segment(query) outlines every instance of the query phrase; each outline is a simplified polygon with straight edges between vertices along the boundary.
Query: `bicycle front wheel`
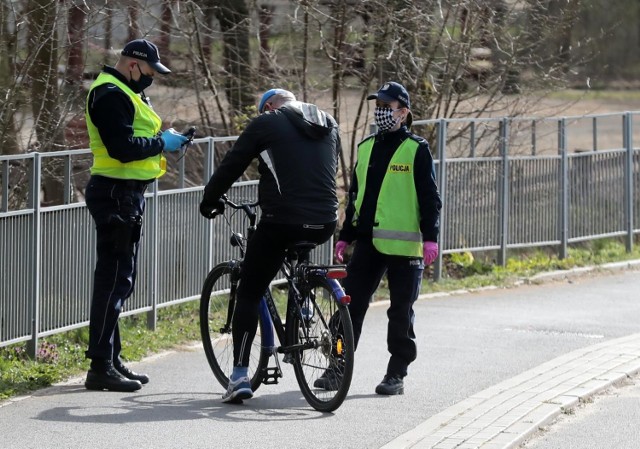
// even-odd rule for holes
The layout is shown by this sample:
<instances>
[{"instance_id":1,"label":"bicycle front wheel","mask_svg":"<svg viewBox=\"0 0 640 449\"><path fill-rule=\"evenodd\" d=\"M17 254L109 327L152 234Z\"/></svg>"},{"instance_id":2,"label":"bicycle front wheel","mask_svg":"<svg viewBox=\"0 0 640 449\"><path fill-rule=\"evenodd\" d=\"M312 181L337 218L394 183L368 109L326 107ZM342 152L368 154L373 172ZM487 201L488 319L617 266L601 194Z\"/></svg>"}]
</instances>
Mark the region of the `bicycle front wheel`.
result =
<instances>
[{"instance_id":1,"label":"bicycle front wheel","mask_svg":"<svg viewBox=\"0 0 640 449\"><path fill-rule=\"evenodd\" d=\"M239 277L239 267L229 262L225 262L216 266L209 274L204 283L200 301L200 326L202 342L207 359L215 377L226 390L229 380L233 367L233 348L232 327L233 315L235 308L235 298ZM249 375L252 390L255 391L261 384L263 376L263 370L268 365L269 353L261 347L261 339L263 322L260 318L256 335L251 348L249 364Z\"/></svg>"},{"instance_id":2,"label":"bicycle front wheel","mask_svg":"<svg viewBox=\"0 0 640 449\"><path fill-rule=\"evenodd\" d=\"M303 396L314 409L324 412L334 411L342 404L349 390L353 372L355 345L351 320L348 307L339 303L328 280L323 278L311 278L308 296L304 300L301 312L294 314L291 330L293 343L309 347L293 353L294 372Z\"/></svg>"}]
</instances>

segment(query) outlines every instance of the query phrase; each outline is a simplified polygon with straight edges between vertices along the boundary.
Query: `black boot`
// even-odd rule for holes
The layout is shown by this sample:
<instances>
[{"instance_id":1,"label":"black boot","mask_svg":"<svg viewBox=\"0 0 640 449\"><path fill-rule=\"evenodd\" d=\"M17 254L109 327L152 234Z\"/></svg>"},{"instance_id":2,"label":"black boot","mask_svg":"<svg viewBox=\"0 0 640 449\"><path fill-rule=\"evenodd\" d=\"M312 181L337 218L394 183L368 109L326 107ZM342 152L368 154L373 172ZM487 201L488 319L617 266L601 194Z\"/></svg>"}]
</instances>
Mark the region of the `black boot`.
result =
<instances>
[{"instance_id":1,"label":"black boot","mask_svg":"<svg viewBox=\"0 0 640 449\"><path fill-rule=\"evenodd\" d=\"M142 384L146 384L150 381L148 375L140 373L137 373L131 370L126 366L121 362L123 361L119 360L114 361L113 365L116 370L123 376L128 379L133 380L137 380Z\"/></svg>"},{"instance_id":2,"label":"black boot","mask_svg":"<svg viewBox=\"0 0 640 449\"><path fill-rule=\"evenodd\" d=\"M402 395L404 392L404 385L402 377L395 375L386 374L382 382L376 387L375 392L381 395Z\"/></svg>"},{"instance_id":3,"label":"black boot","mask_svg":"<svg viewBox=\"0 0 640 449\"><path fill-rule=\"evenodd\" d=\"M126 378L115 369L112 363L92 363L91 369L88 371L85 383L85 387L90 390L102 390L122 392L133 392L142 388L142 384L137 380L131 380Z\"/></svg>"}]
</instances>

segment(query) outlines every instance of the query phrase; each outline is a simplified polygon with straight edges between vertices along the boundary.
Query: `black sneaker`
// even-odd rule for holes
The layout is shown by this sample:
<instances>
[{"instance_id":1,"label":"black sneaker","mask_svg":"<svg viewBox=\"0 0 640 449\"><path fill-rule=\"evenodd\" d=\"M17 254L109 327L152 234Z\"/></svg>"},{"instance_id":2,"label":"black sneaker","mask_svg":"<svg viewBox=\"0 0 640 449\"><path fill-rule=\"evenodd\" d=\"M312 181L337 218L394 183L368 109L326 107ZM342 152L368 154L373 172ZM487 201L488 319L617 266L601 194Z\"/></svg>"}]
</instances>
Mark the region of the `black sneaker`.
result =
<instances>
[{"instance_id":1,"label":"black sneaker","mask_svg":"<svg viewBox=\"0 0 640 449\"><path fill-rule=\"evenodd\" d=\"M325 370L325 372L317 379L315 381L313 385L316 388L323 389L327 391L336 391L342 381L343 372L340 368L336 366L332 366Z\"/></svg>"},{"instance_id":2,"label":"black sneaker","mask_svg":"<svg viewBox=\"0 0 640 449\"><path fill-rule=\"evenodd\" d=\"M142 388L142 384L137 380L131 380L126 378L115 369L110 363L103 369L98 370L93 368L88 371L85 383L85 387L90 390L104 390L122 392L133 392Z\"/></svg>"},{"instance_id":3,"label":"black sneaker","mask_svg":"<svg viewBox=\"0 0 640 449\"><path fill-rule=\"evenodd\" d=\"M381 383L376 387L375 392L381 395L399 395L404 394L404 385L402 377L396 375L392 375L386 374L383 379Z\"/></svg>"},{"instance_id":4,"label":"black sneaker","mask_svg":"<svg viewBox=\"0 0 640 449\"><path fill-rule=\"evenodd\" d=\"M148 375L141 373L137 373L133 371L126 366L120 361L115 361L113 365L116 370L123 376L128 379L133 380L137 380L143 385L148 383L149 379Z\"/></svg>"}]
</instances>

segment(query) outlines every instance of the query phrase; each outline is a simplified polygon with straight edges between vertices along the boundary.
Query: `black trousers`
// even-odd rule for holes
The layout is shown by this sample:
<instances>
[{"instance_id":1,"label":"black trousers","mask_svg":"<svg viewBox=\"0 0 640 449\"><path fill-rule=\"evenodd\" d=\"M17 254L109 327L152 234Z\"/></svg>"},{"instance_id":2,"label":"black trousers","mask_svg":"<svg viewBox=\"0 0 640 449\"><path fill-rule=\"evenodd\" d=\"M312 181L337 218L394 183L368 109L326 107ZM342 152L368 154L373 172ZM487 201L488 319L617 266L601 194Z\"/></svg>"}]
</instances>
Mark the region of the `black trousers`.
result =
<instances>
[{"instance_id":1,"label":"black trousers","mask_svg":"<svg viewBox=\"0 0 640 449\"><path fill-rule=\"evenodd\" d=\"M336 227L336 222L314 225L286 224L264 222L260 221L254 234L248 243L245 257L243 262L240 281L237 292L237 302L233 322L234 366L248 366L251 347L257 330L260 300L281 267L288 247L298 242L305 241L321 244L330 239Z\"/></svg>"},{"instance_id":2,"label":"black trousers","mask_svg":"<svg viewBox=\"0 0 640 449\"><path fill-rule=\"evenodd\" d=\"M349 307L354 330L356 349L360 338L364 319L372 297L377 289L382 278L386 271L390 293L390 305L387 311L388 320L387 339L388 350L391 355L387 368L387 374L403 377L407 375L407 367L417 358L417 348L415 343L414 322L415 316L413 305L419 295L424 265L423 260L419 258L385 255L377 250L370 239L358 239L355 245L353 254L347 266L348 275L342 283L346 293L351 296L351 302Z\"/></svg>"},{"instance_id":3,"label":"black trousers","mask_svg":"<svg viewBox=\"0 0 640 449\"><path fill-rule=\"evenodd\" d=\"M145 202L144 194L148 181L119 180L95 175L90 178L85 193L86 204L95 222L97 239L96 244L97 255L91 304L89 331L89 345L85 355L94 361L98 367L102 363L118 359L121 351L121 344L118 326L118 319L125 302L132 294L136 279L137 259Z\"/></svg>"}]
</instances>

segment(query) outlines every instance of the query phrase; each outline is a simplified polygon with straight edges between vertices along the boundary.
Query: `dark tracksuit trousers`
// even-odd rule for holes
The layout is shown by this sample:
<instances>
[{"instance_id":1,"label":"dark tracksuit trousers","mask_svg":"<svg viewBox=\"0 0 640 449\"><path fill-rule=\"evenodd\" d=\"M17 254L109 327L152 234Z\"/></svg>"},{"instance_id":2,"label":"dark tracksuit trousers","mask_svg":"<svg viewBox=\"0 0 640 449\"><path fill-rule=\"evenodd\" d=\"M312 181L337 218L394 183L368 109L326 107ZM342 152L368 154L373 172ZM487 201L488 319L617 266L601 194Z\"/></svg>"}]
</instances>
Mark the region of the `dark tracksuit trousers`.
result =
<instances>
[{"instance_id":1,"label":"dark tracksuit trousers","mask_svg":"<svg viewBox=\"0 0 640 449\"><path fill-rule=\"evenodd\" d=\"M242 264L241 277L237 292L237 301L232 326L232 333L234 345L234 366L248 366L251 346L256 334L259 316L259 303L264 293L282 266L287 248L296 243L304 241L322 244L330 239L336 227L337 222L315 225L273 223L261 221L248 243L245 257Z\"/></svg>"},{"instance_id":2,"label":"dark tracksuit trousers","mask_svg":"<svg viewBox=\"0 0 640 449\"><path fill-rule=\"evenodd\" d=\"M85 355L92 360L92 368L101 368L105 362L117 360L121 351L121 344L118 325L118 319L125 302L132 294L136 279L137 259L145 202L144 193L149 181L121 180L94 175L90 179L85 192L86 205L95 222L97 239L96 243L97 255L90 315L89 334L89 345Z\"/></svg>"},{"instance_id":3,"label":"dark tracksuit trousers","mask_svg":"<svg viewBox=\"0 0 640 449\"><path fill-rule=\"evenodd\" d=\"M356 347L359 341L365 316L371 299L386 271L390 295L390 305L387 311L388 321L387 340L388 350L391 355L387 369L387 374L403 377L407 376L407 367L418 357L413 326L415 315L412 307L419 294L424 266L423 260L419 258L386 255L379 252L373 245L371 239L361 238L356 241L354 251L347 267L348 275L342 282L345 292L351 297L350 312L353 325Z\"/></svg>"}]
</instances>

